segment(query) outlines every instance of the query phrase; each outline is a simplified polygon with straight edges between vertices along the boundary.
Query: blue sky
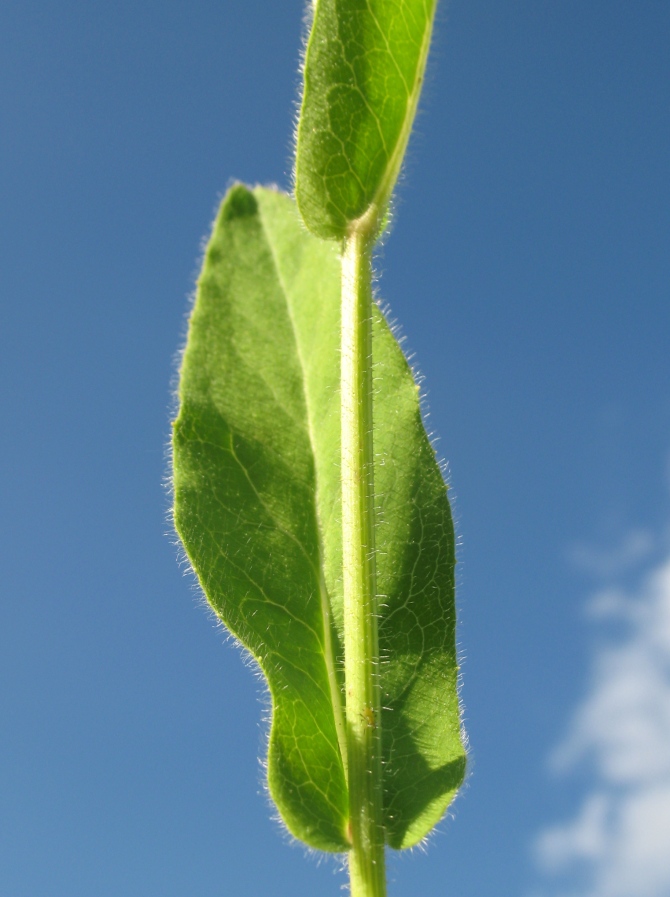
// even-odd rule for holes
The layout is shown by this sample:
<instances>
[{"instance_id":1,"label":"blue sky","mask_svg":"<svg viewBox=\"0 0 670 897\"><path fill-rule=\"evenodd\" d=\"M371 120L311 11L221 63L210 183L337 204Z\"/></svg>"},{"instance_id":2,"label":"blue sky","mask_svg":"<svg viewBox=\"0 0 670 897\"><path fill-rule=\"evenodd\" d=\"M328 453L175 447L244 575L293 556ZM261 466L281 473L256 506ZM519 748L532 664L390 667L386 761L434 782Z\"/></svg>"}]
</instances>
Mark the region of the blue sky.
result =
<instances>
[{"instance_id":1,"label":"blue sky","mask_svg":"<svg viewBox=\"0 0 670 897\"><path fill-rule=\"evenodd\" d=\"M665 897L670 894L670 769L670 581L670 251L670 6L662 0L454 1L441 7L423 106L398 197L396 221L378 259L381 293L399 320L424 381L440 454L448 462L460 535L459 602L466 722L472 747L469 783L426 851L391 861L390 896L425 894L464 897ZM298 0L90 4L74 0L6 0L0 11L0 276L2 308L0 486L4 595L1 605L0 893L13 897L261 893L274 896L340 893L344 879L334 861L319 862L288 843L268 811L260 767L266 709L260 683L202 608L169 534L164 478L175 365L201 246L217 202L232 178L289 187L303 4Z\"/></svg>"}]
</instances>

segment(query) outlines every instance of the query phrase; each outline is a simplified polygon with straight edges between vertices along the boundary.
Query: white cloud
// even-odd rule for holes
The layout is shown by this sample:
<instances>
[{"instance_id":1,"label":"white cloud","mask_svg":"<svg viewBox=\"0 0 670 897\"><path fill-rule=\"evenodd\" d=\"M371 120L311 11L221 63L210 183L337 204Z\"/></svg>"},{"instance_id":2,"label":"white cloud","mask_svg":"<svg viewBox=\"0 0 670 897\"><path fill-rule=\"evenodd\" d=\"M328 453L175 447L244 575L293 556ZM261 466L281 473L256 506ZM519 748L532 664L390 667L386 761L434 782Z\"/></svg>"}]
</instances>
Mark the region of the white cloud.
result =
<instances>
[{"instance_id":1,"label":"white cloud","mask_svg":"<svg viewBox=\"0 0 670 897\"><path fill-rule=\"evenodd\" d=\"M596 776L580 810L572 820L552 826L541 833L535 845L538 860L549 879L558 874L581 883L569 891L571 897L670 897L670 558L651 572L633 596L611 588L595 596L589 608L593 616L615 618L625 623L626 635L601 645L595 654L589 691L574 717L564 740L551 759L553 767L563 774L582 763L591 764ZM567 895L568 891L554 889L553 894Z\"/></svg>"}]
</instances>

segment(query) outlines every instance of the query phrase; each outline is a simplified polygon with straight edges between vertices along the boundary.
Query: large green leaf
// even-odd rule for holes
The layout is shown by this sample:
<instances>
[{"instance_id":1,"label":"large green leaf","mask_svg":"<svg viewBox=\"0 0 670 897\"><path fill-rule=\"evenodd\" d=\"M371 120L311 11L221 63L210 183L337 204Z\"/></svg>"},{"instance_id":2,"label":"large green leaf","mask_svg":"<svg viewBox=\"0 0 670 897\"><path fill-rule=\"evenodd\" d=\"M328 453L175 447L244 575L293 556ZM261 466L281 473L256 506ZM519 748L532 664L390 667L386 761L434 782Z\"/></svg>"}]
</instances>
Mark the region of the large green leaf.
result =
<instances>
[{"instance_id":1,"label":"large green leaf","mask_svg":"<svg viewBox=\"0 0 670 897\"><path fill-rule=\"evenodd\" d=\"M301 226L292 200L274 191L236 185L225 198L207 248L181 371L179 415L174 428L175 526L213 610L256 658L268 679L273 707L268 759L269 789L291 833L322 850L347 850L347 797L343 724L339 399L339 259L335 245L311 237ZM375 402L378 580L382 601L380 643L383 702L382 726L387 843L396 848L414 845L439 820L463 777L465 758L459 727L453 583L454 539L446 489L421 421L418 391L399 346L375 306L373 349L377 393Z\"/></svg>"},{"instance_id":2,"label":"large green leaf","mask_svg":"<svg viewBox=\"0 0 670 897\"><path fill-rule=\"evenodd\" d=\"M296 197L303 220L312 232L326 238L343 238L352 221L371 214L373 227L381 221L401 166L418 103L431 36L436 0L317 0L304 66L304 91L297 138Z\"/></svg>"}]
</instances>

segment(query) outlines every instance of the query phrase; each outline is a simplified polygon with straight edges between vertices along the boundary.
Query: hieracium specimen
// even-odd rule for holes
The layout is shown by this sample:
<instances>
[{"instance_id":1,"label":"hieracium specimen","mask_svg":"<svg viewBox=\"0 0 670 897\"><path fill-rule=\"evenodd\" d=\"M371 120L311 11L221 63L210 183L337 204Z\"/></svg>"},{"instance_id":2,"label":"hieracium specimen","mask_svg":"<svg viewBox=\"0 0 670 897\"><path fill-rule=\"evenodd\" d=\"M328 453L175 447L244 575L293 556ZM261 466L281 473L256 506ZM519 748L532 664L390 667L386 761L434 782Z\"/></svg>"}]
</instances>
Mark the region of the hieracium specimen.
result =
<instances>
[{"instance_id":1,"label":"hieracium specimen","mask_svg":"<svg viewBox=\"0 0 670 897\"><path fill-rule=\"evenodd\" d=\"M417 108L432 31L436 0L317 0L304 61L304 88L296 142L295 199L271 189L233 185L223 201L205 253L180 373L179 410L173 433L174 523L208 601L225 625L254 656L266 677L273 703L267 765L269 790L290 833L314 849L348 853L352 897L385 896L385 848L402 849L420 842L440 819L464 777L465 759L458 704L454 593L454 532L445 483L422 422L418 389L404 355L372 297L372 253L384 225Z\"/></svg>"}]
</instances>

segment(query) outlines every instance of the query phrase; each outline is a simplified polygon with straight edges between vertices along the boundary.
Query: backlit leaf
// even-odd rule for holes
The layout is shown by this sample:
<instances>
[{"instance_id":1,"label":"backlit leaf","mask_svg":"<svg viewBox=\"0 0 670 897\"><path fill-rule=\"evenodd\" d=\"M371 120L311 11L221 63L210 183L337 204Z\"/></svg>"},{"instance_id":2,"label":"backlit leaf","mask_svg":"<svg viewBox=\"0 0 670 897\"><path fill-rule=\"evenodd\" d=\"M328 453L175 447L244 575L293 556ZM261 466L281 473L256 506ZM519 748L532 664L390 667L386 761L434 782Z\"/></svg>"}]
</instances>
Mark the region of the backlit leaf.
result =
<instances>
[{"instance_id":1,"label":"backlit leaf","mask_svg":"<svg viewBox=\"0 0 670 897\"><path fill-rule=\"evenodd\" d=\"M326 238L344 238L350 223L370 214L372 229L381 223L401 166L418 103L431 36L436 0L317 0L304 66L304 91L297 137L296 196L302 218L313 233Z\"/></svg>"},{"instance_id":2,"label":"backlit leaf","mask_svg":"<svg viewBox=\"0 0 670 897\"><path fill-rule=\"evenodd\" d=\"M346 763L342 721L342 632L339 405L339 316L340 266L336 245L316 239L302 229L292 200L276 191L236 185L224 200L207 248L190 323L179 388L180 408L173 432L175 524L205 594L219 617L257 660L268 680L273 706L268 759L269 789L291 833L315 848L336 851L348 849ZM417 387L395 338L375 306L373 349L376 384L374 428L377 507L378 586L381 594L380 645L383 698L384 808L387 842L398 849L418 842L442 815L463 777L465 758L459 727L453 584L454 540L446 489L421 420Z\"/></svg>"}]
</instances>

